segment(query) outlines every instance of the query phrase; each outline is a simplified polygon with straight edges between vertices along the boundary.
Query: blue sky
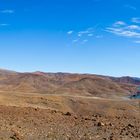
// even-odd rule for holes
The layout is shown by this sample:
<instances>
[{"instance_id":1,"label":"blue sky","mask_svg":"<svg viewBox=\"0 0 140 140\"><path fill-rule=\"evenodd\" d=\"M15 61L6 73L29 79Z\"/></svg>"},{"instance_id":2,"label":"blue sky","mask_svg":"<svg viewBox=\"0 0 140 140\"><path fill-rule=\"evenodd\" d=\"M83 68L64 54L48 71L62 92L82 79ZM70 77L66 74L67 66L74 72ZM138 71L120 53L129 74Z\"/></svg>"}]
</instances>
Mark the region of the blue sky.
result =
<instances>
[{"instance_id":1,"label":"blue sky","mask_svg":"<svg viewBox=\"0 0 140 140\"><path fill-rule=\"evenodd\" d=\"M0 0L0 67L23 72L26 71L37 71L37 70L49 72L61 72L84 73L91 73L107 75L120 76L127 75L140 77L140 25L140 0Z\"/></svg>"}]
</instances>

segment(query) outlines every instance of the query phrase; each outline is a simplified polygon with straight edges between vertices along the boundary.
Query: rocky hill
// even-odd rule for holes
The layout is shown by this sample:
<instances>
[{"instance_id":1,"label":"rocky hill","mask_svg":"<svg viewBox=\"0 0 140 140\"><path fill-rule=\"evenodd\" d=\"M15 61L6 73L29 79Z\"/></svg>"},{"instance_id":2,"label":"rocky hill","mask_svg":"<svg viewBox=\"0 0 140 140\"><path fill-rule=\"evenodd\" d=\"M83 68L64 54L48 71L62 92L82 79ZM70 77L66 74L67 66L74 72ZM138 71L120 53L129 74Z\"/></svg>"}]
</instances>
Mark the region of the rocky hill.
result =
<instances>
[{"instance_id":1,"label":"rocky hill","mask_svg":"<svg viewBox=\"0 0 140 140\"><path fill-rule=\"evenodd\" d=\"M0 90L3 91L10 91L31 92L37 92L49 94L67 94L80 95L93 96L91 95L98 96L107 96L126 95L131 94L135 91L137 86L140 85L140 79L131 77L122 77L118 78L106 76L97 75L89 74L79 74L59 73L46 73L42 72L24 73L20 73L7 70L1 70L0 68Z\"/></svg>"},{"instance_id":2,"label":"rocky hill","mask_svg":"<svg viewBox=\"0 0 140 140\"><path fill-rule=\"evenodd\" d=\"M33 72L35 73L21 73L10 71L4 70L0 70L0 139L3 140L44 140L49 139L64 140L68 139L77 140L97 140L95 139L104 140L140 140L140 133L139 100L126 98L130 94L134 92L136 88L139 84L138 78L125 77L119 78L98 75L84 74L55 73Z\"/></svg>"}]
</instances>

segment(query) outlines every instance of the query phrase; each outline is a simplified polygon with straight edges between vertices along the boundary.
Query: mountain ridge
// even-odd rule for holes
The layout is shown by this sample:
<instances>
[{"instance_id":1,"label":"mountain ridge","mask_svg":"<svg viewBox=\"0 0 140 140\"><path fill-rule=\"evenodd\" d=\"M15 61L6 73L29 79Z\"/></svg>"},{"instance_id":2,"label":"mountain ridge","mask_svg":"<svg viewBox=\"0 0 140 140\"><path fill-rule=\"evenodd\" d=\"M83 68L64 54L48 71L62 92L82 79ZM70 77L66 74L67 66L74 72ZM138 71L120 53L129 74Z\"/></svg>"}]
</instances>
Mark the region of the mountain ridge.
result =
<instances>
[{"instance_id":1,"label":"mountain ridge","mask_svg":"<svg viewBox=\"0 0 140 140\"><path fill-rule=\"evenodd\" d=\"M48 73L39 71L33 72L29 72L21 73L8 70L0 69L0 90L2 91L31 92L35 92L47 94L66 94L93 96L111 96L122 95L124 96L132 94L136 91L137 86L140 86L140 81L138 78L128 77L114 77L106 76L91 74L85 74L59 73Z\"/></svg>"}]
</instances>

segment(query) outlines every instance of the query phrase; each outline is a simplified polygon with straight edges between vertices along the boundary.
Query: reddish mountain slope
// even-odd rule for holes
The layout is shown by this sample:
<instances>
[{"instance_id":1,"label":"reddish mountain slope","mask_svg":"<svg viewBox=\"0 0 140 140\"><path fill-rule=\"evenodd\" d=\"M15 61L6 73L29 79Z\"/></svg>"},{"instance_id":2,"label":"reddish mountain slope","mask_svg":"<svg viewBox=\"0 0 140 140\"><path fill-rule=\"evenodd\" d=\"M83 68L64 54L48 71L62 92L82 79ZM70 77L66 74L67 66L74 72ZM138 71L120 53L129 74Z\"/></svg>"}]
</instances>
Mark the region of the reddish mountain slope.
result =
<instances>
[{"instance_id":1,"label":"reddish mountain slope","mask_svg":"<svg viewBox=\"0 0 140 140\"><path fill-rule=\"evenodd\" d=\"M127 95L133 93L136 88L136 86L140 84L140 80L137 78L126 77L118 78L102 76L97 75L83 74L78 74L58 73L46 73L42 72L26 73L18 73L11 71L4 70L0 70L0 90L3 91L10 91L31 92L38 92L52 94L70 94L86 95L91 96L89 95L99 96L103 96L110 95L108 96Z\"/></svg>"}]
</instances>

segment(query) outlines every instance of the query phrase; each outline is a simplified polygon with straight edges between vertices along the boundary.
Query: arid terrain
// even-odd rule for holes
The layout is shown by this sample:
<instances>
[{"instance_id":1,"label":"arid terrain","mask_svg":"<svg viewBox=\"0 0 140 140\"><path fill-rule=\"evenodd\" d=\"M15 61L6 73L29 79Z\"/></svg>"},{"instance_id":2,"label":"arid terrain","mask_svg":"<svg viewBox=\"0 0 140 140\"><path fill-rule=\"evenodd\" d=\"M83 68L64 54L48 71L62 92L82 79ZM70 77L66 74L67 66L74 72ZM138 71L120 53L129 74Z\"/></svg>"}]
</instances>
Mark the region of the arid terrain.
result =
<instances>
[{"instance_id":1,"label":"arid terrain","mask_svg":"<svg viewBox=\"0 0 140 140\"><path fill-rule=\"evenodd\" d=\"M121 77L119 78L106 76L85 74L52 73L35 72L33 73L21 73L5 70L0 70L0 140L140 140L140 103L139 99L129 99L130 95L134 94L140 84L140 79L131 77Z\"/></svg>"}]
</instances>

